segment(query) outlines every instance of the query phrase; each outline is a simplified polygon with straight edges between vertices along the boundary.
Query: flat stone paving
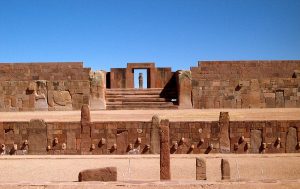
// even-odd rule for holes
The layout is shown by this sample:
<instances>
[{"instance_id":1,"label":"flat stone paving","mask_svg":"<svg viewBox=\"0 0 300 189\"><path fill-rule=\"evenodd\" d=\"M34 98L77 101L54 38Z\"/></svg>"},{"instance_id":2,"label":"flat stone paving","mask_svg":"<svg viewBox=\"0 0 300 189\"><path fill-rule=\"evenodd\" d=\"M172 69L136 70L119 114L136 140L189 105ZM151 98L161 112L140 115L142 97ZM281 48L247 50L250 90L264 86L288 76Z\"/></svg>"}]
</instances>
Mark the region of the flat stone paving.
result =
<instances>
[{"instance_id":1,"label":"flat stone paving","mask_svg":"<svg viewBox=\"0 0 300 189\"><path fill-rule=\"evenodd\" d=\"M271 109L196 109L174 110L113 110L91 111L91 117L92 121L150 121L153 115L156 114L169 119L171 121L214 121L218 120L220 111L228 111L230 116L230 121L263 120L300 120L300 108L277 108ZM48 122L53 121L69 122L70 121L80 121L80 111L41 111L37 112L0 112L0 121L28 121L31 119L43 119Z\"/></svg>"}]
</instances>

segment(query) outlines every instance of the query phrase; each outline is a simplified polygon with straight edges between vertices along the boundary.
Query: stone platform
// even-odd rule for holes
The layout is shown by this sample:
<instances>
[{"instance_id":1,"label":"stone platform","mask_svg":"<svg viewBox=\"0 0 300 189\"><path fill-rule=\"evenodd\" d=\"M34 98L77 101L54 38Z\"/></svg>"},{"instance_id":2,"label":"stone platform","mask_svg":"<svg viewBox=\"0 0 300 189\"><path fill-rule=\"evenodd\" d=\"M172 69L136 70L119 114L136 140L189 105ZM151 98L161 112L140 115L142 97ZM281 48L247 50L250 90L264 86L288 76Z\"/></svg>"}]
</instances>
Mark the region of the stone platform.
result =
<instances>
[{"instance_id":1,"label":"stone platform","mask_svg":"<svg viewBox=\"0 0 300 189\"><path fill-rule=\"evenodd\" d=\"M168 110L113 110L91 111L91 121L95 122L108 121L150 121L153 115L157 114L159 116L168 118L171 121L219 121L219 114L221 111L225 112L229 112L230 118L231 121L270 120L300 120L300 108L270 108L268 109L200 109L202 110L196 109ZM38 111L34 112L0 112L0 121L12 122L19 121L29 121L32 119L43 119L47 122L61 122L80 121L80 111Z\"/></svg>"}]
</instances>

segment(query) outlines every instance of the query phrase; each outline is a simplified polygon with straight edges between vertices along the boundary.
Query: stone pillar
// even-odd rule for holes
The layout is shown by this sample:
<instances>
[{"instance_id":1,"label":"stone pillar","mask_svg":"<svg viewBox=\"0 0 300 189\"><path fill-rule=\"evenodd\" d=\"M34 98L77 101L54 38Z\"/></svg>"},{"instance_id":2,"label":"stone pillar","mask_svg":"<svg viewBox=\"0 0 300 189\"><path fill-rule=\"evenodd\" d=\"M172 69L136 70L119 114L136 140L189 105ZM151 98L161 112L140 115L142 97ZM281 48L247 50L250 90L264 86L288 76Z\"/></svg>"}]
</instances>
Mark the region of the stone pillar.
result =
<instances>
[{"instance_id":1,"label":"stone pillar","mask_svg":"<svg viewBox=\"0 0 300 189\"><path fill-rule=\"evenodd\" d=\"M192 107L192 95L191 97L192 91L192 80L191 71L183 71L181 70L176 72L177 87L178 97L178 102L179 108L184 109L191 109Z\"/></svg>"},{"instance_id":2,"label":"stone pillar","mask_svg":"<svg viewBox=\"0 0 300 189\"><path fill-rule=\"evenodd\" d=\"M160 180L169 180L171 179L170 164L170 157L169 138L169 120L167 119L162 119L160 123Z\"/></svg>"},{"instance_id":3,"label":"stone pillar","mask_svg":"<svg viewBox=\"0 0 300 189\"><path fill-rule=\"evenodd\" d=\"M91 120L89 106L85 104L83 104L81 110L81 139L80 148L81 154L88 154L90 153L91 143Z\"/></svg>"},{"instance_id":4,"label":"stone pillar","mask_svg":"<svg viewBox=\"0 0 300 189\"><path fill-rule=\"evenodd\" d=\"M106 109L106 102L105 98L106 86L106 72L104 71L91 71L89 75L90 77L90 89L91 87L90 94L90 106L91 110L95 110Z\"/></svg>"},{"instance_id":5,"label":"stone pillar","mask_svg":"<svg viewBox=\"0 0 300 189\"><path fill-rule=\"evenodd\" d=\"M220 153L230 153L230 146L229 129L229 116L228 112L220 112L219 120L220 134Z\"/></svg>"},{"instance_id":6,"label":"stone pillar","mask_svg":"<svg viewBox=\"0 0 300 189\"><path fill-rule=\"evenodd\" d=\"M143 73L139 73L139 78L138 76L139 84L139 88L142 89L143 87Z\"/></svg>"},{"instance_id":7,"label":"stone pillar","mask_svg":"<svg viewBox=\"0 0 300 189\"><path fill-rule=\"evenodd\" d=\"M160 152L160 133L159 135L160 127L160 119L158 115L154 115L152 118L151 132L150 141L150 153L155 154L159 154Z\"/></svg>"},{"instance_id":8,"label":"stone pillar","mask_svg":"<svg viewBox=\"0 0 300 189\"><path fill-rule=\"evenodd\" d=\"M206 160L203 158L196 158L196 180L206 180Z\"/></svg>"},{"instance_id":9,"label":"stone pillar","mask_svg":"<svg viewBox=\"0 0 300 189\"><path fill-rule=\"evenodd\" d=\"M81 113L81 128L82 134L90 134L90 126L91 120L89 106L85 104L83 106L82 104Z\"/></svg>"},{"instance_id":10,"label":"stone pillar","mask_svg":"<svg viewBox=\"0 0 300 189\"><path fill-rule=\"evenodd\" d=\"M230 180L230 165L228 160L226 159L222 159L221 162L221 170L222 180Z\"/></svg>"}]
</instances>

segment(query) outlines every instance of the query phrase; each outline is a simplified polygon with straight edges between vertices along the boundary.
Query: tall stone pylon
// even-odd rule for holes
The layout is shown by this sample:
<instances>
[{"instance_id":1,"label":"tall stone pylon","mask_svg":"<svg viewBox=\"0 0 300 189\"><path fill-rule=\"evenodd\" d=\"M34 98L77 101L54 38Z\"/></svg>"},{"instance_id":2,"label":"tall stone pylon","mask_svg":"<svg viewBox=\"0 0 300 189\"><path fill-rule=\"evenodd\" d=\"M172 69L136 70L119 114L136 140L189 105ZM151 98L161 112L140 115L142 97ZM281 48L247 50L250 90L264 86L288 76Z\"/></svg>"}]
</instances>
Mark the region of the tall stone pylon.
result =
<instances>
[{"instance_id":1,"label":"tall stone pylon","mask_svg":"<svg viewBox=\"0 0 300 189\"><path fill-rule=\"evenodd\" d=\"M160 180L169 180L171 179L170 164L170 158L169 135L169 121L168 119L164 119L160 121Z\"/></svg>"}]
</instances>

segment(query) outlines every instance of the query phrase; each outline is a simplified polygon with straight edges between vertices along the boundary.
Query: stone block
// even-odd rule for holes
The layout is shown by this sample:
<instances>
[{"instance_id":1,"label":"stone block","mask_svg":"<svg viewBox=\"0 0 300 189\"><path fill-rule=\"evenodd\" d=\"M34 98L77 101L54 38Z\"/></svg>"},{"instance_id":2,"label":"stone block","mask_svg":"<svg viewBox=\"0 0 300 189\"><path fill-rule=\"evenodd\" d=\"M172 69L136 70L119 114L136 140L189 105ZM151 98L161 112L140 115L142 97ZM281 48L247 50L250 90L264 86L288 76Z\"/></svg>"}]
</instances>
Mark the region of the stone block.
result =
<instances>
[{"instance_id":1,"label":"stone block","mask_svg":"<svg viewBox=\"0 0 300 189\"><path fill-rule=\"evenodd\" d=\"M230 180L230 165L228 160L226 159L221 159L221 176L222 180Z\"/></svg>"},{"instance_id":2,"label":"stone block","mask_svg":"<svg viewBox=\"0 0 300 189\"><path fill-rule=\"evenodd\" d=\"M208 179L206 177L206 160L203 158L196 158L196 180L204 180Z\"/></svg>"},{"instance_id":3,"label":"stone block","mask_svg":"<svg viewBox=\"0 0 300 189\"><path fill-rule=\"evenodd\" d=\"M90 181L99 181L106 182L113 181L117 181L117 168L115 167L104 167L106 168L90 169L84 170L80 172L78 176L78 180L79 182Z\"/></svg>"}]
</instances>

